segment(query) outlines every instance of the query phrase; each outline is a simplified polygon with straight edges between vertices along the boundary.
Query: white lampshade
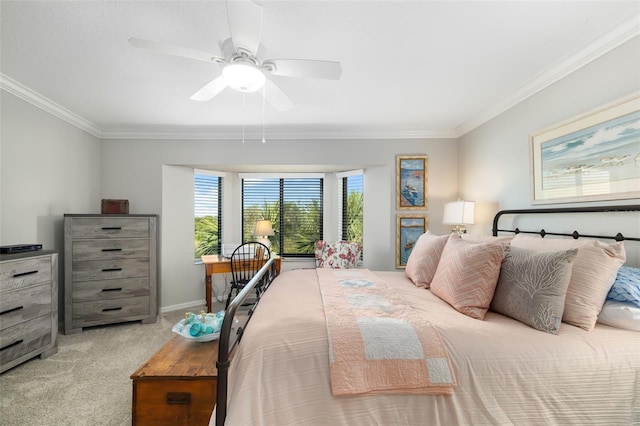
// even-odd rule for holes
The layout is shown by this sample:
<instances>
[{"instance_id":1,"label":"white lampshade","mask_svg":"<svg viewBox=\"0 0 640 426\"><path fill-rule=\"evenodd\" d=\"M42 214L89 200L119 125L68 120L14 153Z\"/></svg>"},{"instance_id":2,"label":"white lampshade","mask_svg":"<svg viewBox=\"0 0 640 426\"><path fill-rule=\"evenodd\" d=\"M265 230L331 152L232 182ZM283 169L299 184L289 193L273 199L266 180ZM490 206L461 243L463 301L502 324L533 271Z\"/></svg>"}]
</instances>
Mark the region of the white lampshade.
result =
<instances>
[{"instance_id":1,"label":"white lampshade","mask_svg":"<svg viewBox=\"0 0 640 426\"><path fill-rule=\"evenodd\" d=\"M272 225L270 220L260 220L256 222L253 235L257 238L257 241L263 244L267 247L270 247L270 241L267 237L275 235L273 230Z\"/></svg>"},{"instance_id":2,"label":"white lampshade","mask_svg":"<svg viewBox=\"0 0 640 426\"><path fill-rule=\"evenodd\" d=\"M443 224L453 225L474 224L474 217L475 203L471 201L458 201L454 202L450 202L445 204L443 220Z\"/></svg>"},{"instance_id":3,"label":"white lampshade","mask_svg":"<svg viewBox=\"0 0 640 426\"><path fill-rule=\"evenodd\" d=\"M256 222L253 235L256 237L266 237L275 235L273 230L272 225L270 220L260 220Z\"/></svg>"},{"instance_id":4,"label":"white lampshade","mask_svg":"<svg viewBox=\"0 0 640 426\"><path fill-rule=\"evenodd\" d=\"M222 72L224 79L228 86L238 91L245 92L254 92L262 88L266 79L264 73L253 65L244 63L234 63L224 67Z\"/></svg>"}]
</instances>

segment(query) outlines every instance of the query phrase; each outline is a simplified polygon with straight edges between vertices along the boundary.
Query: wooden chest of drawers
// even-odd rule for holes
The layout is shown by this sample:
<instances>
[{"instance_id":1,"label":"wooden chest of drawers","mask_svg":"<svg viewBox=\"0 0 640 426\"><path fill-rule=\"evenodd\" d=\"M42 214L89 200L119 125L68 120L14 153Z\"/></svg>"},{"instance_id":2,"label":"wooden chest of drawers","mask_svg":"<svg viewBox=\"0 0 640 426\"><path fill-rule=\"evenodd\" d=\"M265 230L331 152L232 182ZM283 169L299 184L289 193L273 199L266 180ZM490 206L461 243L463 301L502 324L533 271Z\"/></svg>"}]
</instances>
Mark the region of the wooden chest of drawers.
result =
<instances>
[{"instance_id":1,"label":"wooden chest of drawers","mask_svg":"<svg viewBox=\"0 0 640 426\"><path fill-rule=\"evenodd\" d=\"M88 215L64 214L65 240L65 334L80 332L85 327L128 321L140 320L144 323L156 322L157 312L157 295L156 288L157 266L156 253L157 215Z\"/></svg>"},{"instance_id":2,"label":"wooden chest of drawers","mask_svg":"<svg viewBox=\"0 0 640 426\"><path fill-rule=\"evenodd\" d=\"M218 341L204 342L195 342L176 335L134 373L130 376L133 381L132 422L133 426L201 426L208 425L216 401Z\"/></svg>"},{"instance_id":3,"label":"wooden chest of drawers","mask_svg":"<svg viewBox=\"0 0 640 426\"><path fill-rule=\"evenodd\" d=\"M16 254L0 255L0 373L36 356L44 358L57 352L58 309L58 271L57 252L45 250Z\"/></svg>"}]
</instances>

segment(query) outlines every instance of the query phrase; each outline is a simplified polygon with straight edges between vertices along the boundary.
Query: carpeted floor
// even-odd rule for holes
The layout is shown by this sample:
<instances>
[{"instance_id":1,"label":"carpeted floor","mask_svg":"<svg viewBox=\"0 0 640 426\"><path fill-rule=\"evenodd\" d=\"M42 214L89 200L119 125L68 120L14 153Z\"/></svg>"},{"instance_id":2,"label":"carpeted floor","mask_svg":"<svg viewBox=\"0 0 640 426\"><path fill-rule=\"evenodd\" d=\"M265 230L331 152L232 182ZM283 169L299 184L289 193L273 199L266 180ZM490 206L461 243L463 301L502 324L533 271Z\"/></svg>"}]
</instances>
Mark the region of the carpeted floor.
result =
<instances>
[{"instance_id":1,"label":"carpeted floor","mask_svg":"<svg viewBox=\"0 0 640 426\"><path fill-rule=\"evenodd\" d=\"M96 425L122 426L131 424L132 385L130 375L173 336L170 328L184 316L184 310L161 314L156 323L144 325L139 322L126 323L85 329L82 333L70 335L58 334L58 353L43 360L35 358L0 375L0 424L25 426ZM201 308L193 308L189 311L198 312Z\"/></svg>"}]
</instances>

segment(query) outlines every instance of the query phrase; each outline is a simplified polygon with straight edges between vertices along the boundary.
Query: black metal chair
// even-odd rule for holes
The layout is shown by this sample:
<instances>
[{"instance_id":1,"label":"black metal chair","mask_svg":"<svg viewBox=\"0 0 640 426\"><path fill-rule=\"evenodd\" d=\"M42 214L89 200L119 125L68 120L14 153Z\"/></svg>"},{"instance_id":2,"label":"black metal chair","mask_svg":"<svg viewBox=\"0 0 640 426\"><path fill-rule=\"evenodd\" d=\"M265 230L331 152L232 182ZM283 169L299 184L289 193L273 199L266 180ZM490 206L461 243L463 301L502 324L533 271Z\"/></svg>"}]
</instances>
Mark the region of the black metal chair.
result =
<instances>
[{"instance_id":1,"label":"black metal chair","mask_svg":"<svg viewBox=\"0 0 640 426\"><path fill-rule=\"evenodd\" d=\"M271 257L269 248L264 244L257 242L247 242L236 248L232 254L230 259L232 277L231 286L227 300L225 310L229 305L232 299L237 295L265 264ZM260 286L256 286L256 295L259 299L261 290Z\"/></svg>"}]
</instances>

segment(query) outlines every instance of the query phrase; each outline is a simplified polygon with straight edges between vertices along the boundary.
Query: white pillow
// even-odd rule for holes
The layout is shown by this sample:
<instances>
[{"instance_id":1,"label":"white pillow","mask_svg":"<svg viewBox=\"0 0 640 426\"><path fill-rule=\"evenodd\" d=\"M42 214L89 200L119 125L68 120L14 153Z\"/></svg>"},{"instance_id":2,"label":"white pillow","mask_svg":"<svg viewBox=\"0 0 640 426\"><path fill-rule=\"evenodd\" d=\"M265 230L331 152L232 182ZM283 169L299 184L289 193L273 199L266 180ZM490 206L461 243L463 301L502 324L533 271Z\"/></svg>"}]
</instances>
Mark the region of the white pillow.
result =
<instances>
[{"instance_id":1,"label":"white pillow","mask_svg":"<svg viewBox=\"0 0 640 426\"><path fill-rule=\"evenodd\" d=\"M640 308L630 303L607 300L604 304L598 318L598 322L610 326L635 331L640 331Z\"/></svg>"}]
</instances>

